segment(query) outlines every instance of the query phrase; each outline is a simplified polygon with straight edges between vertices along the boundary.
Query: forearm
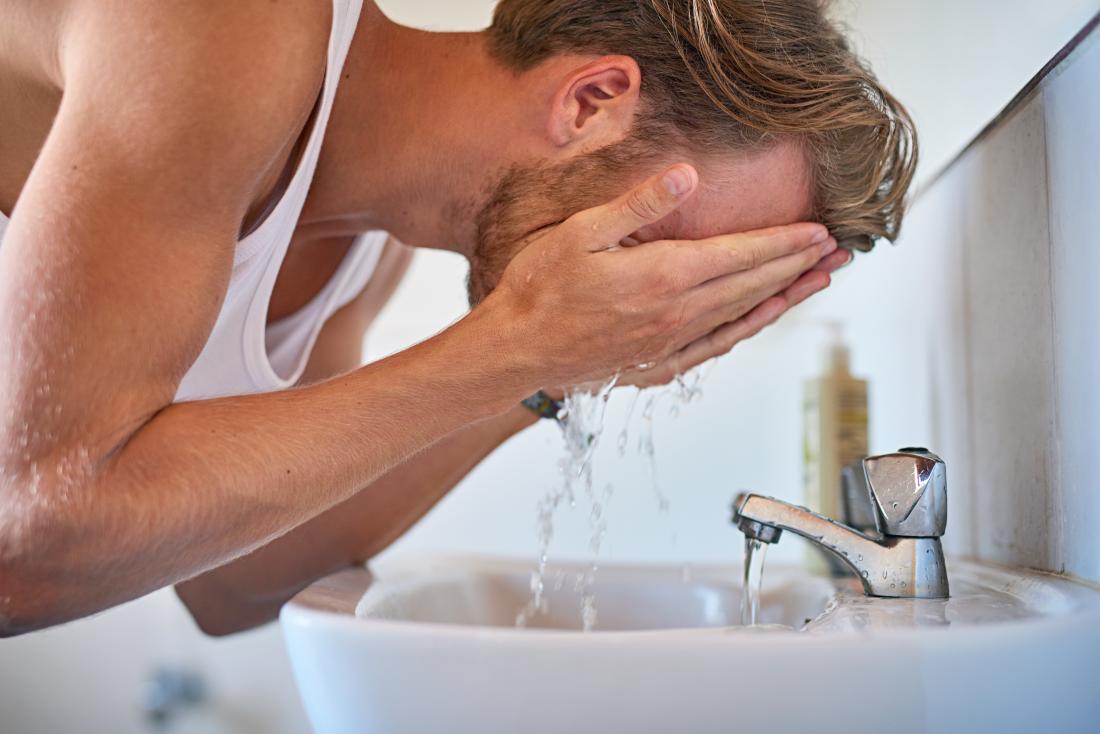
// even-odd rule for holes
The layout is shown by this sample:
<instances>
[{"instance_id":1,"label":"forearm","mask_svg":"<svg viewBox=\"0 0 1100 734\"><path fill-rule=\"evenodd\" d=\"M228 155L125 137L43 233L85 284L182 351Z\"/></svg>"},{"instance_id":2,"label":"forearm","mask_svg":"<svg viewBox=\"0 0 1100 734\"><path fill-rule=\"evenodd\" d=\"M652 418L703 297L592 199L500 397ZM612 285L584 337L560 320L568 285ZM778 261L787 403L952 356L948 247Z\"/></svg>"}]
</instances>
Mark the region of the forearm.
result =
<instances>
[{"instance_id":1,"label":"forearm","mask_svg":"<svg viewBox=\"0 0 1100 734\"><path fill-rule=\"evenodd\" d=\"M140 427L113 454L79 467L77 472L38 466L36 493L19 493L44 500L7 513L5 585L21 597L32 626L42 626L86 614L213 568L253 550L342 501L412 455L467 424L503 412L533 388L530 372L511 352L498 320L491 322L475 313L460 325L408 351L327 382L284 392L171 405Z\"/></svg>"},{"instance_id":2,"label":"forearm","mask_svg":"<svg viewBox=\"0 0 1100 734\"><path fill-rule=\"evenodd\" d=\"M252 553L177 586L177 592L203 630L211 634L229 634L273 620L284 603L311 582L348 565L365 561L392 543L427 512L496 447L537 420L533 413L518 405L505 413L463 428L442 439L422 453L388 471L352 497Z\"/></svg>"}]
</instances>

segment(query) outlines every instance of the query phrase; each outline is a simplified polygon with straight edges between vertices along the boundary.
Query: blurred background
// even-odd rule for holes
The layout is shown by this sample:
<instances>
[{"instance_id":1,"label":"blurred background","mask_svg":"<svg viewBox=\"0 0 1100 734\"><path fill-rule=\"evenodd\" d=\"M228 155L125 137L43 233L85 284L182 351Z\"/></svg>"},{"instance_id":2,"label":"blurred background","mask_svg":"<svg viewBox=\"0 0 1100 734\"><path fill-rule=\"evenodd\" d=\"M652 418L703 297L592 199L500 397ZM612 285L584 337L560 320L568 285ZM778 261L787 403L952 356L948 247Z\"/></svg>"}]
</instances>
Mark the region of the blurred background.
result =
<instances>
[{"instance_id":1,"label":"blurred background","mask_svg":"<svg viewBox=\"0 0 1100 734\"><path fill-rule=\"evenodd\" d=\"M975 330L951 314L981 312L981 302L952 303L988 286L991 301L1015 297L960 259L954 240L966 215L950 188L937 185L918 201L910 226L897 246L882 245L836 276L831 289L714 365L702 382L703 397L683 406L671 391L658 392L652 410L654 465L637 449L646 397L629 388L613 393L595 466L596 488L613 487L600 558L610 561L656 560L679 565L739 562L742 537L728 525L729 500L742 488L800 502L802 495L802 381L823 372L827 322L841 322L852 353L852 372L870 381L870 451L879 452L920 444L944 453L952 490L968 481L979 431L953 420L952 403L974 403L972 391L957 391L952 375L962 368L973 380L975 360L963 340ZM0 732L308 732L276 625L221 641L200 635L170 591L163 591L94 618L0 644ZM1100 8L1096 0L927 0L840 0L835 13L849 26L854 44L915 117L923 149L917 189L925 188ZM562 447L560 430L542 424L515 438L484 463L421 523L385 553L392 556L438 551L536 557L536 504L557 481ZM368 339L365 355L374 360L429 337L465 313L465 262L446 252L418 252L408 276ZM978 494L955 493L946 544L951 552L1074 572L1100 581L1100 558L1096 552L1075 553L1042 536L1033 550L1017 531L977 528L973 508ZM381 7L397 22L438 30L476 30L489 23L491 0L384 0ZM591 533L587 512L559 512L550 560L586 557ZM995 213L973 225L1004 232L1006 258L1028 250L1027 227L1043 225L1038 220L1006 221ZM157 697L173 689L207 702L185 716L157 720ZM1031 341L992 342L985 343L991 354L1026 359ZM803 552L799 542L775 545L773 554L792 558ZM617 449L623 428L628 430L625 453ZM1000 264L993 249L988 265Z\"/></svg>"}]
</instances>

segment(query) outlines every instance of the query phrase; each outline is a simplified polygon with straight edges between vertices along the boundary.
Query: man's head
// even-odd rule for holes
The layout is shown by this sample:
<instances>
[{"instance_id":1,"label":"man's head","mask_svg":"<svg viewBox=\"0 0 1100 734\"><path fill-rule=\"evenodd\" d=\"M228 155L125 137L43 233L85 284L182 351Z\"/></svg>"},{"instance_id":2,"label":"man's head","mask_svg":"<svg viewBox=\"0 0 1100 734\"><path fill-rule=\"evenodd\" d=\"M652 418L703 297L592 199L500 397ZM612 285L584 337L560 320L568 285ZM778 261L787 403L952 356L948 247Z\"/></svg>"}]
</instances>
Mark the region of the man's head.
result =
<instances>
[{"instance_id":1,"label":"man's head","mask_svg":"<svg viewBox=\"0 0 1100 734\"><path fill-rule=\"evenodd\" d=\"M803 220L823 221L845 248L866 251L878 237L896 238L916 160L916 135L905 109L880 85L829 20L820 0L500 0L487 38L492 56L543 96L547 154L512 164L495 182L478 218L479 235L471 270L471 297L477 301L489 291L525 236L576 211L606 201L667 163L685 160L699 167L703 187L676 217L638 238L700 237Z\"/></svg>"}]
</instances>

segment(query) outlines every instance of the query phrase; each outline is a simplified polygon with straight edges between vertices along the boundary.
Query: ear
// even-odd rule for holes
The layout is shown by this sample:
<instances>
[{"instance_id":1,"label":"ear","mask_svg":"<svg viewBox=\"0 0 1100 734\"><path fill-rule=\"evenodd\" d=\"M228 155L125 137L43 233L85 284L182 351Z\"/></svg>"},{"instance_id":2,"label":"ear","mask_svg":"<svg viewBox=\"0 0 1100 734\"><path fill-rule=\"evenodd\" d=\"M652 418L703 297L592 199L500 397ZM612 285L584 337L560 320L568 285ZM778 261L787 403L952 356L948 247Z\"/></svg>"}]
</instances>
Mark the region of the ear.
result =
<instances>
[{"instance_id":1,"label":"ear","mask_svg":"<svg viewBox=\"0 0 1100 734\"><path fill-rule=\"evenodd\" d=\"M551 142L556 146L564 148L573 147L592 150L622 139L631 127L640 97L641 72L637 62L629 56L605 56L574 69L564 78L553 96L547 130Z\"/></svg>"}]
</instances>

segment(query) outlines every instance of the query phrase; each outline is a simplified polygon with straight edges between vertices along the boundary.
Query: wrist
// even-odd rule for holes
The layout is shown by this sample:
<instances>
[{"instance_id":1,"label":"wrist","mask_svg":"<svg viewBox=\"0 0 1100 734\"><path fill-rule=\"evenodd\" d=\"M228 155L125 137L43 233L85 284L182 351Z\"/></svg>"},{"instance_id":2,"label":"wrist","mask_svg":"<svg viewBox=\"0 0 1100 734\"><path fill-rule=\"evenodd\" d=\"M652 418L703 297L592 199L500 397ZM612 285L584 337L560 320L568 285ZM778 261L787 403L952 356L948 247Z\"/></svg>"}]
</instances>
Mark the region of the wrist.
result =
<instances>
[{"instance_id":1,"label":"wrist","mask_svg":"<svg viewBox=\"0 0 1100 734\"><path fill-rule=\"evenodd\" d=\"M523 321L508 309L501 301L491 295L456 324L436 337L440 342L449 375L459 368L472 371L465 399L483 409L478 411L482 416L508 413L514 408L522 409L521 401L540 389L540 376L545 370L537 355L529 349L523 335L526 330Z\"/></svg>"},{"instance_id":2,"label":"wrist","mask_svg":"<svg viewBox=\"0 0 1100 734\"><path fill-rule=\"evenodd\" d=\"M512 429L511 434L513 435L541 421L539 416L527 408L521 403L517 403L507 413L508 426Z\"/></svg>"}]
</instances>

